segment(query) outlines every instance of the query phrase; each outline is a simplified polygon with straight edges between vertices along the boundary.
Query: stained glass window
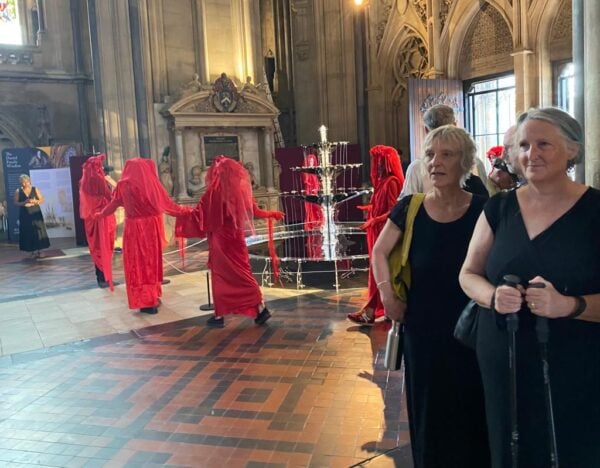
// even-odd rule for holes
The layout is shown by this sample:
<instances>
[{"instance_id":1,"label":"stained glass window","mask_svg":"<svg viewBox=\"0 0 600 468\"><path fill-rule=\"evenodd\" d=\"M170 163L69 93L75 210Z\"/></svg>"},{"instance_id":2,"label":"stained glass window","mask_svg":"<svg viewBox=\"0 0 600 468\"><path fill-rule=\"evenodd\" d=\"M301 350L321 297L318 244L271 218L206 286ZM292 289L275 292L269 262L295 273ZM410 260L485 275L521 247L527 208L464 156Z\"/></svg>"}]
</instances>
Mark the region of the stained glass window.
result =
<instances>
[{"instance_id":1,"label":"stained glass window","mask_svg":"<svg viewBox=\"0 0 600 468\"><path fill-rule=\"evenodd\" d=\"M22 38L21 27L18 15L18 0L0 0L0 44L15 44L19 45L22 44Z\"/></svg>"}]
</instances>

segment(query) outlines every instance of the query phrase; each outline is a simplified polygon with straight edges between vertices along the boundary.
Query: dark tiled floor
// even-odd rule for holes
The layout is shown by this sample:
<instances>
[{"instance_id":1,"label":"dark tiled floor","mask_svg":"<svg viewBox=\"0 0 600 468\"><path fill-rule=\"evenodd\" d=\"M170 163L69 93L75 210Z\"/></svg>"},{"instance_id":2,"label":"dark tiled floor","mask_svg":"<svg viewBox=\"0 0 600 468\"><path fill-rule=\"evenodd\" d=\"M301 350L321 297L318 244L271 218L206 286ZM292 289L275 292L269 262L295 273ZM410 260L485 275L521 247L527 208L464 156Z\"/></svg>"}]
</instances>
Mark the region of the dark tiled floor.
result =
<instances>
[{"instance_id":1,"label":"dark tiled floor","mask_svg":"<svg viewBox=\"0 0 600 468\"><path fill-rule=\"evenodd\" d=\"M293 296L282 290L278 299L269 303L276 315L262 328L245 318L228 316L224 329L209 329L204 326L205 317L196 316L151 327L0 357L0 466L94 467L98 466L283 467L337 467L360 466L381 468L411 466L401 373L388 373L382 369L383 349L387 331L384 323L368 329L355 326L344 320L345 313L356 310L364 299L361 290L332 291L328 290ZM0 244L0 307L12 317L32 296L39 306L72 297L63 291L84 290L96 302L125 300L115 293L107 298L97 295L89 257L76 252L77 247L66 242L55 245L50 257L39 261L24 260L13 244ZM204 280L204 273L197 273L186 282L173 280L164 303L176 309L180 303L175 293L188 294L185 289ZM186 272L205 268L206 255L201 246L188 250ZM175 274L179 262L173 254L172 266L165 262L165 275ZM120 256L115 257L114 269L117 281L121 279ZM125 305L104 315L130 314ZM81 307L80 299L74 298L73 307ZM278 298L276 288L265 292ZM45 321L36 324L42 332Z\"/></svg>"},{"instance_id":2,"label":"dark tiled floor","mask_svg":"<svg viewBox=\"0 0 600 468\"><path fill-rule=\"evenodd\" d=\"M0 462L2 466L101 466L286 467L411 466L401 373L388 373L382 369L382 354L386 333L385 323L371 328L354 327L343 318L364 299L354 291L338 294L330 291L270 303L276 314L264 327L257 327L250 319L229 316L223 329L207 329L196 319L168 324L117 340L106 337L88 342L85 346L64 346L43 360L37 353L24 353L0 367Z\"/></svg>"}]
</instances>

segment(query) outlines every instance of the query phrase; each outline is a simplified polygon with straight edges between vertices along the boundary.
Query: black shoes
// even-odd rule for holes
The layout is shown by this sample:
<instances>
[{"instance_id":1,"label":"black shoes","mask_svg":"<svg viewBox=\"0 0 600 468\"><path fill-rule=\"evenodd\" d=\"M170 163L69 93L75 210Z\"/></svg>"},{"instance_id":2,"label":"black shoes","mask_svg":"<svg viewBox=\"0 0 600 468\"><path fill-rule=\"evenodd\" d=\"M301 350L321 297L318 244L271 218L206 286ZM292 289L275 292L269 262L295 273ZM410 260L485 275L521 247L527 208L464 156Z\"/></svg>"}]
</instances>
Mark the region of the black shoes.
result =
<instances>
[{"instance_id":1,"label":"black shoes","mask_svg":"<svg viewBox=\"0 0 600 468\"><path fill-rule=\"evenodd\" d=\"M108 288L109 287L109 283L105 281L98 281L98 287L102 289Z\"/></svg>"},{"instance_id":2,"label":"black shoes","mask_svg":"<svg viewBox=\"0 0 600 468\"><path fill-rule=\"evenodd\" d=\"M158 308L156 307L144 307L146 308L141 308L140 311L141 313L152 314L157 314L158 312Z\"/></svg>"},{"instance_id":3,"label":"black shoes","mask_svg":"<svg viewBox=\"0 0 600 468\"><path fill-rule=\"evenodd\" d=\"M219 328L224 326L224 317L218 317L214 315L213 315L206 321L206 325L210 327L219 327Z\"/></svg>"},{"instance_id":4,"label":"black shoes","mask_svg":"<svg viewBox=\"0 0 600 468\"><path fill-rule=\"evenodd\" d=\"M254 320L256 324L261 325L271 318L271 314L267 308L266 305L262 310L257 316Z\"/></svg>"},{"instance_id":5,"label":"black shoes","mask_svg":"<svg viewBox=\"0 0 600 468\"><path fill-rule=\"evenodd\" d=\"M261 325L271 318L271 313L265 306L254 320L257 325ZM224 317L222 316L218 317L214 315L207 319L206 324L207 326L216 328L216 326L220 328L224 326Z\"/></svg>"},{"instance_id":6,"label":"black shoes","mask_svg":"<svg viewBox=\"0 0 600 468\"><path fill-rule=\"evenodd\" d=\"M166 285L171 283L171 280L169 279L163 279L161 283L161 285Z\"/></svg>"}]
</instances>

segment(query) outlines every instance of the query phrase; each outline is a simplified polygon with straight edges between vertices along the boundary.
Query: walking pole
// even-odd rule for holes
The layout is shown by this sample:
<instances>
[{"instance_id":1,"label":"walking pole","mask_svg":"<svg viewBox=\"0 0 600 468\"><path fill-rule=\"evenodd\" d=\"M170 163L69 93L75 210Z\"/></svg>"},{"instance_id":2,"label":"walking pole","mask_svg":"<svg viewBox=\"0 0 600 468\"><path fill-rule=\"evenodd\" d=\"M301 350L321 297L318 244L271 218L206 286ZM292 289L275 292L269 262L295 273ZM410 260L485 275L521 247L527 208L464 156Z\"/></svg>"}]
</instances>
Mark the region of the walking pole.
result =
<instances>
[{"instance_id":1,"label":"walking pole","mask_svg":"<svg viewBox=\"0 0 600 468\"><path fill-rule=\"evenodd\" d=\"M548 427L548 431L550 454L550 468L559 468L555 426L553 410L549 371L548 357L549 325L547 317L537 316L535 329L538 343L539 344L543 375L546 413ZM532 283L527 287L536 288L545 288L545 283Z\"/></svg>"},{"instance_id":2,"label":"walking pole","mask_svg":"<svg viewBox=\"0 0 600 468\"><path fill-rule=\"evenodd\" d=\"M518 445L519 439L517 401L517 377L516 366L517 362L516 355L516 333L519 327L519 323L518 312L507 314L506 318L507 330L509 334L509 340L508 344L509 356L510 384L510 397L511 437L510 445L511 451L512 468L518 468ZM521 281L519 277L515 275L505 275L503 278L504 284L516 288Z\"/></svg>"},{"instance_id":3,"label":"walking pole","mask_svg":"<svg viewBox=\"0 0 600 468\"><path fill-rule=\"evenodd\" d=\"M203 311L209 311L214 310L214 306L211 302L211 298L210 279L209 273L207 270L206 275L207 289L208 299L208 303L199 306L199 309Z\"/></svg>"}]
</instances>

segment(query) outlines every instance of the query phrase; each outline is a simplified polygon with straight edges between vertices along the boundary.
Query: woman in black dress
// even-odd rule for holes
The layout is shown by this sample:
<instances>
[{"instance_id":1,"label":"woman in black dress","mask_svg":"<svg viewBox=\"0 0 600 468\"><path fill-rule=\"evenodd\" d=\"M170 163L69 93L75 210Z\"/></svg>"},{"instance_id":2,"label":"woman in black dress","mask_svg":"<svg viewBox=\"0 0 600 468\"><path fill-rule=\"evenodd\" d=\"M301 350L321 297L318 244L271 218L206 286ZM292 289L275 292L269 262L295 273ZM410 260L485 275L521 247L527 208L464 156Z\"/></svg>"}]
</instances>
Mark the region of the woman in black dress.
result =
<instances>
[{"instance_id":1,"label":"woman in black dress","mask_svg":"<svg viewBox=\"0 0 600 468\"><path fill-rule=\"evenodd\" d=\"M511 192L498 194L490 200L477 224L460 277L461 284L466 293L484 307L479 314L477 352L484 385L493 467L511 467L511 409L508 340L505 319L507 314L518 313L519 326L516 335L517 383L518 465L529 468L546 468L552 466L541 357L535 329L537 323L549 322L548 360L559 466L574 468L600 467L600 323L600 300L600 191L572 181L566 171L582 158L583 132L578 123L563 111L552 108L530 110L519 117L516 138L517 159L527 184ZM502 277L508 274L518 275L523 282L516 288L502 285ZM541 283L544 287L531 287L531 283Z\"/></svg>"},{"instance_id":2,"label":"woman in black dress","mask_svg":"<svg viewBox=\"0 0 600 468\"><path fill-rule=\"evenodd\" d=\"M429 132L424 143L424 159L433 188L426 196L416 216L409 256L412 278L405 316L391 286L388 257L405 230L405 215L411 196L403 197L392 211L373 249L372 269L387 316L393 320L405 320L404 350L407 390L407 403L414 467L465 468L484 468L489 466L489 453L485 420L482 383L474 352L461 345L453 336L453 330L460 312L469 301L458 284L458 274L465 257L472 232L485 202L485 198L466 192L462 187L472 167L476 152L474 143L465 131L454 126L444 126Z\"/></svg>"},{"instance_id":3,"label":"woman in black dress","mask_svg":"<svg viewBox=\"0 0 600 468\"><path fill-rule=\"evenodd\" d=\"M28 175L21 175L19 178L21 187L15 191L14 198L14 204L20 207L19 218L19 247L21 251L31 252L31 258L38 258L44 256L40 251L50 246L42 213L40 206L44 201L41 191L37 188L32 186Z\"/></svg>"}]
</instances>

